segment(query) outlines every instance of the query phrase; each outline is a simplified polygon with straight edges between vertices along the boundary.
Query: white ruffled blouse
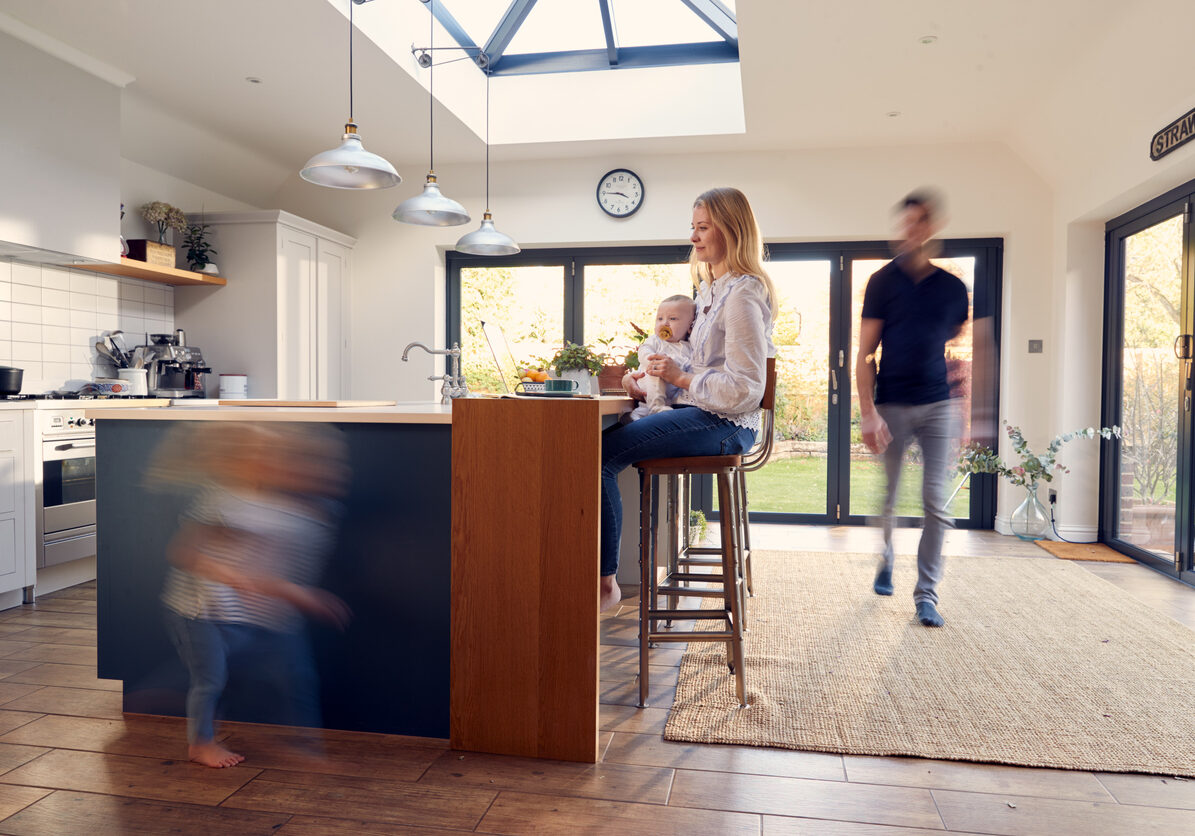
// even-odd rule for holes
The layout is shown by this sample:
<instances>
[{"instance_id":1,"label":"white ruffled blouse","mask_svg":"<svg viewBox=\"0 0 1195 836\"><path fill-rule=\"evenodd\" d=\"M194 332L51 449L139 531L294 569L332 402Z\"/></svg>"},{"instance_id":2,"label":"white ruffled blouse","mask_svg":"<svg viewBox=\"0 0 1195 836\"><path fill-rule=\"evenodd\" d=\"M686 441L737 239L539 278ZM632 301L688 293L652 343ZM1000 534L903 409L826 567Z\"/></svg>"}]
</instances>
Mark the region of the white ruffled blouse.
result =
<instances>
[{"instance_id":1,"label":"white ruffled blouse","mask_svg":"<svg viewBox=\"0 0 1195 836\"><path fill-rule=\"evenodd\" d=\"M760 405L766 382L766 360L776 352L772 341L772 304L764 284L755 276L726 273L711 284L702 284L697 299L697 314L690 338L692 349L692 381L688 390L682 390L676 402L692 404L741 426L758 432L760 428Z\"/></svg>"}]
</instances>

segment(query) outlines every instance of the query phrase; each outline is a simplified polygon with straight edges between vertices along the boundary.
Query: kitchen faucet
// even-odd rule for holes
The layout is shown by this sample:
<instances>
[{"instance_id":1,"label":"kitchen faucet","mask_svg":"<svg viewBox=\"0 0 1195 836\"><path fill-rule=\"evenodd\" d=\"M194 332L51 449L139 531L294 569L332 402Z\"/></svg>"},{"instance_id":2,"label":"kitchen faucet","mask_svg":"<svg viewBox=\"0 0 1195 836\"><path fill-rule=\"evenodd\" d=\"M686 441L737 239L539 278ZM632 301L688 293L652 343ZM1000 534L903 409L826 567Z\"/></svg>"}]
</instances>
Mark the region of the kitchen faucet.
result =
<instances>
[{"instance_id":1,"label":"kitchen faucet","mask_svg":"<svg viewBox=\"0 0 1195 836\"><path fill-rule=\"evenodd\" d=\"M428 377L430 381L442 380L441 397L441 404L450 404L452 399L465 397L469 394L467 384L460 367L460 357L461 351L458 343L454 342L451 349L442 350L432 349L421 342L411 342L405 348L401 357L401 361L407 361L409 351L413 348L420 348L432 355L446 355L449 359L449 370L443 375Z\"/></svg>"}]
</instances>

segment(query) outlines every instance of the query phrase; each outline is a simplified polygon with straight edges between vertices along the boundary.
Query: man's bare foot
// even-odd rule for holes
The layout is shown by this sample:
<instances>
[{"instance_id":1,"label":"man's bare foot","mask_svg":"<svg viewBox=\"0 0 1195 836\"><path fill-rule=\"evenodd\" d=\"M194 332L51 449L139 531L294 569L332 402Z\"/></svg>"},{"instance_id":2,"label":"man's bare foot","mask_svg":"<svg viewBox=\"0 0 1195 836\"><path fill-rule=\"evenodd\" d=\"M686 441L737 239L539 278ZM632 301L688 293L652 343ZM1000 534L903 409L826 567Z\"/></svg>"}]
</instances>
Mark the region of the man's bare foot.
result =
<instances>
[{"instance_id":1,"label":"man's bare foot","mask_svg":"<svg viewBox=\"0 0 1195 836\"><path fill-rule=\"evenodd\" d=\"M213 742L190 744L188 753L190 760L214 768L221 768L234 766L245 760L244 756L233 752Z\"/></svg>"},{"instance_id":2,"label":"man's bare foot","mask_svg":"<svg viewBox=\"0 0 1195 836\"><path fill-rule=\"evenodd\" d=\"M601 576L599 588L600 592L599 605L599 611L604 612L616 606L621 599L621 591L616 579L615 575Z\"/></svg>"}]
</instances>

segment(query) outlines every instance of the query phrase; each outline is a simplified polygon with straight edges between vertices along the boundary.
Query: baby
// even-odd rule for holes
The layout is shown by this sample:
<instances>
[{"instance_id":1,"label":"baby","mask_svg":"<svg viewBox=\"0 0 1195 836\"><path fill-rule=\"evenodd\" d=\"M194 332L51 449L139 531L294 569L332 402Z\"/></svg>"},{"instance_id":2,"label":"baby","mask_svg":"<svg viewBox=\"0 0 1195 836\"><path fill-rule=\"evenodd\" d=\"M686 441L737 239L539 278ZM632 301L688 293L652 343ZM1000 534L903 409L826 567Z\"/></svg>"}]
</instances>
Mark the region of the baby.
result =
<instances>
[{"instance_id":1,"label":"baby","mask_svg":"<svg viewBox=\"0 0 1195 836\"><path fill-rule=\"evenodd\" d=\"M638 350L641 369L648 355L657 354L666 355L685 371L690 370L692 350L688 338L695 318L696 303L690 296L674 295L663 300L658 308L654 334L646 339ZM630 414L630 420L637 420L642 417L671 409L679 389L658 377L648 374L636 381L646 394L646 402L636 407Z\"/></svg>"}]
</instances>

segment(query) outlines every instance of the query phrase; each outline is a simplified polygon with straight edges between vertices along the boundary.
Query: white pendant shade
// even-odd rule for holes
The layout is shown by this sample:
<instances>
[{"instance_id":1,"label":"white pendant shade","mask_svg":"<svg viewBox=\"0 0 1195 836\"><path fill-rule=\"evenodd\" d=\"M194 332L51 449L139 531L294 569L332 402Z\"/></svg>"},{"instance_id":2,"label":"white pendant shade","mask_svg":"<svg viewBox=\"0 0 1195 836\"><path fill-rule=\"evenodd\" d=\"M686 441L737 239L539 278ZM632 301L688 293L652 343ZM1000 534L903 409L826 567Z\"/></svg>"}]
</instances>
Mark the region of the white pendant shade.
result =
<instances>
[{"instance_id":1,"label":"white pendant shade","mask_svg":"<svg viewBox=\"0 0 1195 836\"><path fill-rule=\"evenodd\" d=\"M300 176L309 182L322 186L345 189L375 189L392 187L399 184L402 179L393 166L385 159L364 149L356 124L346 123L342 144L336 148L313 156L300 172Z\"/></svg>"},{"instance_id":2,"label":"white pendant shade","mask_svg":"<svg viewBox=\"0 0 1195 836\"><path fill-rule=\"evenodd\" d=\"M402 202L394 211L392 217L397 221L424 226L454 226L467 223L472 219L460 203L442 195L434 173L429 172L423 192L419 195Z\"/></svg>"},{"instance_id":3,"label":"white pendant shade","mask_svg":"<svg viewBox=\"0 0 1195 836\"><path fill-rule=\"evenodd\" d=\"M495 229L490 212L486 211L479 229L465 235L458 240L455 249L460 252L469 254L497 256L512 255L520 252L520 247L513 239Z\"/></svg>"}]
</instances>

